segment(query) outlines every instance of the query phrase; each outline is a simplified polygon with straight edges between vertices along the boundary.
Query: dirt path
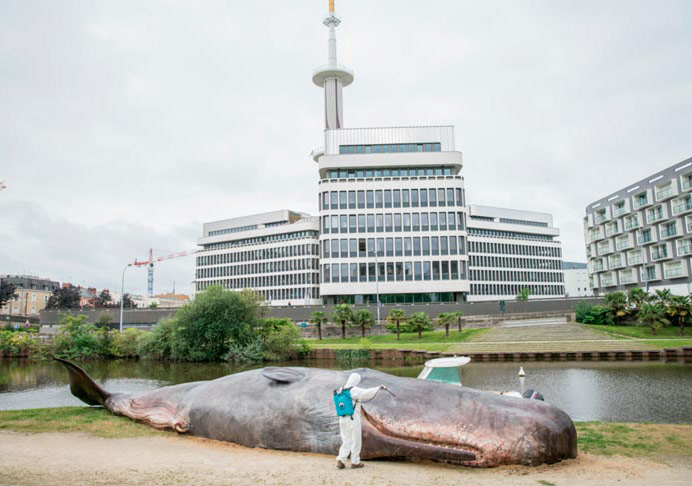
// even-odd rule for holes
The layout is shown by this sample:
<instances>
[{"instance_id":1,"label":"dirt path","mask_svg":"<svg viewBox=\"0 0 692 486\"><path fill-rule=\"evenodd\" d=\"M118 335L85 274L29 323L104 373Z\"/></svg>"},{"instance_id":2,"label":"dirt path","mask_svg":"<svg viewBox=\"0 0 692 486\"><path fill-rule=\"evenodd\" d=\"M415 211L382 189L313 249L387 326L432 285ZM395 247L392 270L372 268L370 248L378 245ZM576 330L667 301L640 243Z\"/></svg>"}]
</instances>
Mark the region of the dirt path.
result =
<instances>
[{"instance_id":1,"label":"dirt path","mask_svg":"<svg viewBox=\"0 0 692 486\"><path fill-rule=\"evenodd\" d=\"M148 437L117 439L102 439L80 434L63 433L31 434L0 432L0 485L150 485L159 484L189 486L244 485L268 484L277 485L405 485L409 484L430 485L462 484L467 485L555 485L559 486L612 484L621 481L629 486L659 484L668 486L689 485L692 472L692 463L689 458L672 460L672 466L640 459L606 458L583 454L577 459L554 465L533 468L513 466L482 470L427 463L368 461L364 469L339 471L334 468L334 458L322 455L250 449L230 444L189 437Z\"/></svg>"}]
</instances>

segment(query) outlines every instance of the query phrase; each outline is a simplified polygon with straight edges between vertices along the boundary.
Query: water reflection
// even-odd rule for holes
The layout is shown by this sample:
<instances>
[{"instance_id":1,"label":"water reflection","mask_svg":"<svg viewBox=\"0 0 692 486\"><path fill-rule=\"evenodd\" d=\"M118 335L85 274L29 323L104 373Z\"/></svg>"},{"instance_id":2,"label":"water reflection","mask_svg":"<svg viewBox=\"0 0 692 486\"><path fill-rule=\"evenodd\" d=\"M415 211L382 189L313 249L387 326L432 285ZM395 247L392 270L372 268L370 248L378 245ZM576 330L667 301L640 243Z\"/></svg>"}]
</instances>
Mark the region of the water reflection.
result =
<instances>
[{"instance_id":1,"label":"water reflection","mask_svg":"<svg viewBox=\"0 0 692 486\"><path fill-rule=\"evenodd\" d=\"M523 363L527 377L518 377L519 363L471 363L463 368L463 386L492 391L516 390L522 392L530 388L540 391L548 401L560 407L576 420L635 421L683 423L692 423L692 366L674 363ZM109 391L120 392L141 392L151 390L165 385L212 379L260 366L240 366L222 363L167 363L140 361L94 361L82 363L83 368ZM84 405L69 393L69 379L62 365L54 361L36 362L13 360L0 362L0 409L12 409ZM370 367L398 376L417 377L422 367L399 362L304 362L284 363L289 366L314 366L343 369Z\"/></svg>"}]
</instances>

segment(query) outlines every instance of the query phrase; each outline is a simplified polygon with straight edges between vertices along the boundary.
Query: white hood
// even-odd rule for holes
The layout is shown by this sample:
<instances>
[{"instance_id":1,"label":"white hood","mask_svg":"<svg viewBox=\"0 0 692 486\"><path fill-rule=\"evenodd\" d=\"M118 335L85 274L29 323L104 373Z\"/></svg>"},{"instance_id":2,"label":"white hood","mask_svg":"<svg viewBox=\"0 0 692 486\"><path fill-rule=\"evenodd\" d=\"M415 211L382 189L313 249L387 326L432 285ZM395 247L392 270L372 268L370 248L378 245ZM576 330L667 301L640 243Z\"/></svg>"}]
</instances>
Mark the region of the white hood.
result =
<instances>
[{"instance_id":1,"label":"white hood","mask_svg":"<svg viewBox=\"0 0 692 486\"><path fill-rule=\"evenodd\" d=\"M356 386L360 383L361 379L361 376L357 373L352 373L349 377L346 383L345 388L352 388Z\"/></svg>"}]
</instances>

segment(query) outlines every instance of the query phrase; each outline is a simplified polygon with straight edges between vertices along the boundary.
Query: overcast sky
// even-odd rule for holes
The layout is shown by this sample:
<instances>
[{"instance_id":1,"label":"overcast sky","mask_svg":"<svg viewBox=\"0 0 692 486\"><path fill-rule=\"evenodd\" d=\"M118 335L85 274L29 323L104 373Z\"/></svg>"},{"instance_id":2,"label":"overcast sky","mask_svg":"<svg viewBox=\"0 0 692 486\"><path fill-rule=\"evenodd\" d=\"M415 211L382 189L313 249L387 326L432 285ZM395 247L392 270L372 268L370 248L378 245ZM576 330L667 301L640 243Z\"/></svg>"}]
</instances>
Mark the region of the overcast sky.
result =
<instances>
[{"instance_id":1,"label":"overcast sky","mask_svg":"<svg viewBox=\"0 0 692 486\"><path fill-rule=\"evenodd\" d=\"M317 213L317 165L308 157L312 149L323 145L322 92L310 82L313 68L326 62L327 30L321 23L328 0L270 1L59 1L4 0L0 4L0 177L8 187L0 193L0 273L29 273L119 291L121 267L130 260L146 258L148 248L178 251L194 249L204 222L283 208ZM583 1L337 0L339 61L355 71L355 82L344 91L345 123L347 127L455 124L457 147L463 154L468 203L550 212L561 230L565 260L586 261L581 222L586 204L692 155L692 1ZM162 263L156 268L155 291L191 291L195 260L189 257ZM146 270L129 269L126 292L145 293Z\"/></svg>"}]
</instances>

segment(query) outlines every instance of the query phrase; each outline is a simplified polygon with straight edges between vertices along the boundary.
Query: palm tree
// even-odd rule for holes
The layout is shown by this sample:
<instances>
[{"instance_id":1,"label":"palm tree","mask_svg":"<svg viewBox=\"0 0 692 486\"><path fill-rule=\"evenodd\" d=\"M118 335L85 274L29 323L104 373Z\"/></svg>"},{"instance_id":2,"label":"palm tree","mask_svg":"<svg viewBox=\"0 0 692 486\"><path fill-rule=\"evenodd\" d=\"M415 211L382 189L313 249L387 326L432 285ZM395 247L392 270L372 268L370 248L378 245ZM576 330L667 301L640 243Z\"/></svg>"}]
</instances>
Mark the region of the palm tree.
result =
<instances>
[{"instance_id":1,"label":"palm tree","mask_svg":"<svg viewBox=\"0 0 692 486\"><path fill-rule=\"evenodd\" d=\"M446 337L449 337L449 328L451 324L455 320L456 316L455 313L442 313L438 315L438 321L439 325L444 326L445 330Z\"/></svg>"},{"instance_id":2,"label":"palm tree","mask_svg":"<svg viewBox=\"0 0 692 486\"><path fill-rule=\"evenodd\" d=\"M346 303L342 303L335 306L334 310L332 313L332 321L340 322L342 327L342 339L346 339L346 323L351 320L352 312L350 305Z\"/></svg>"},{"instance_id":3,"label":"palm tree","mask_svg":"<svg viewBox=\"0 0 692 486\"><path fill-rule=\"evenodd\" d=\"M609 309L613 316L616 326L620 322L622 318L626 316L627 312L627 297L625 293L621 291L617 291L606 294L604 298L604 305Z\"/></svg>"},{"instance_id":4,"label":"palm tree","mask_svg":"<svg viewBox=\"0 0 692 486\"><path fill-rule=\"evenodd\" d=\"M665 310L660 304L647 303L643 303L637 315L637 321L640 326L649 327L654 335L656 334L656 330L664 327L670 324L670 321L664 316L666 315Z\"/></svg>"},{"instance_id":5,"label":"palm tree","mask_svg":"<svg viewBox=\"0 0 692 486\"><path fill-rule=\"evenodd\" d=\"M457 311L453 313L458 323L458 329L460 333L462 330L462 320L461 322L462 313L461 311Z\"/></svg>"},{"instance_id":6,"label":"palm tree","mask_svg":"<svg viewBox=\"0 0 692 486\"><path fill-rule=\"evenodd\" d=\"M529 288L525 287L521 289L517 295L516 298L517 301L526 301L528 300L530 295L531 295L531 291Z\"/></svg>"},{"instance_id":7,"label":"palm tree","mask_svg":"<svg viewBox=\"0 0 692 486\"><path fill-rule=\"evenodd\" d=\"M413 314L409 317L409 322L417 327L418 333L418 338L422 340L422 332L423 328L428 328L430 325L430 317L426 313L422 312L418 312Z\"/></svg>"},{"instance_id":8,"label":"palm tree","mask_svg":"<svg viewBox=\"0 0 692 486\"><path fill-rule=\"evenodd\" d=\"M312 315L310 322L311 323L316 325L318 330L318 339L322 341L322 332L321 325L329 320L328 319L325 313L321 311L315 311Z\"/></svg>"},{"instance_id":9,"label":"palm tree","mask_svg":"<svg viewBox=\"0 0 692 486\"><path fill-rule=\"evenodd\" d=\"M651 296L651 300L656 303L662 306L665 310L667 307L671 297L671 293L670 289L664 288L665 289L656 290L654 295Z\"/></svg>"},{"instance_id":10,"label":"palm tree","mask_svg":"<svg viewBox=\"0 0 692 486\"><path fill-rule=\"evenodd\" d=\"M365 338L366 328L370 328L373 324L375 320L374 316L368 309L362 309L352 313L350 323L355 327L360 327L363 338Z\"/></svg>"},{"instance_id":11,"label":"palm tree","mask_svg":"<svg viewBox=\"0 0 692 486\"><path fill-rule=\"evenodd\" d=\"M396 327L396 330L397 340L401 339L400 338L400 323L405 321L406 318L405 313L402 309L395 309L397 308L391 310L386 318L387 321L391 323L395 323Z\"/></svg>"},{"instance_id":12,"label":"palm tree","mask_svg":"<svg viewBox=\"0 0 692 486\"><path fill-rule=\"evenodd\" d=\"M680 326L680 334L684 335L684 327L691 313L692 308L689 296L671 296L669 302L666 312L671 318L677 318L678 325Z\"/></svg>"},{"instance_id":13,"label":"palm tree","mask_svg":"<svg viewBox=\"0 0 692 486\"><path fill-rule=\"evenodd\" d=\"M638 287L636 287L629 290L627 296L627 301L628 305L635 314L638 312L641 305L644 302L648 299L649 295L646 291Z\"/></svg>"}]
</instances>

